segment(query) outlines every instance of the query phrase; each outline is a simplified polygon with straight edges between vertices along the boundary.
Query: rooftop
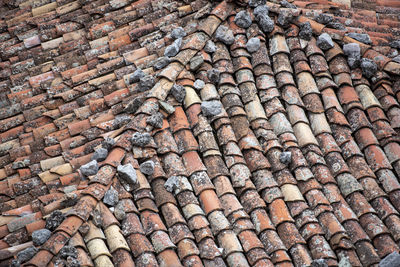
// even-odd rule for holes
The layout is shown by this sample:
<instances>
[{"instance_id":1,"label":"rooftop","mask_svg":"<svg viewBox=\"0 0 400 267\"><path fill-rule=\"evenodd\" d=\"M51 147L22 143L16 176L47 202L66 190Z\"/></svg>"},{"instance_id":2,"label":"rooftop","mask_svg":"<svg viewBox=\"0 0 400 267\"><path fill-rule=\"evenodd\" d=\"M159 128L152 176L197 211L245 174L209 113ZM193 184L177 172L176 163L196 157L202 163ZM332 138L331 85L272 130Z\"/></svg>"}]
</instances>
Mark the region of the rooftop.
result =
<instances>
[{"instance_id":1,"label":"rooftop","mask_svg":"<svg viewBox=\"0 0 400 267\"><path fill-rule=\"evenodd\" d=\"M388 261L398 258L400 235L400 2L383 0L287 1L243 0L239 1L173 0L76 0L4 0L0 14L0 266L349 266L377 266L384 258Z\"/></svg>"}]
</instances>

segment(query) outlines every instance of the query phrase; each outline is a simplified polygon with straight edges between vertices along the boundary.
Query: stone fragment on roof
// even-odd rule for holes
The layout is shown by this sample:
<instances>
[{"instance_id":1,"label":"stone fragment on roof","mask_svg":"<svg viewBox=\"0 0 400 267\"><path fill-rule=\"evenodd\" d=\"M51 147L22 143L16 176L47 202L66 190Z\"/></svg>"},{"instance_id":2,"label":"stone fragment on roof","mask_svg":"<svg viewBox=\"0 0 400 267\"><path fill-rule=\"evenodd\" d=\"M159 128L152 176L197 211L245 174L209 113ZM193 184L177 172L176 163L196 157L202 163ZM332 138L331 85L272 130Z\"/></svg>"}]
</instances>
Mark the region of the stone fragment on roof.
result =
<instances>
[{"instance_id":1,"label":"stone fragment on roof","mask_svg":"<svg viewBox=\"0 0 400 267\"><path fill-rule=\"evenodd\" d=\"M327 264L325 259L317 259L313 260L311 266L309 267L328 267L328 264Z\"/></svg>"},{"instance_id":2,"label":"stone fragment on roof","mask_svg":"<svg viewBox=\"0 0 400 267\"><path fill-rule=\"evenodd\" d=\"M165 189L169 192L172 193L177 194L186 190L193 191L193 189L190 183L186 177L182 176L170 176L164 184Z\"/></svg>"},{"instance_id":3,"label":"stone fragment on roof","mask_svg":"<svg viewBox=\"0 0 400 267\"><path fill-rule=\"evenodd\" d=\"M68 257L77 258L77 251L76 247L68 245L65 245L59 252L59 256L62 258L67 259Z\"/></svg>"},{"instance_id":4,"label":"stone fragment on roof","mask_svg":"<svg viewBox=\"0 0 400 267\"><path fill-rule=\"evenodd\" d=\"M211 69L207 71L207 76L210 81L211 82L215 84L217 84L219 82L220 76L220 71L216 69Z\"/></svg>"},{"instance_id":5,"label":"stone fragment on roof","mask_svg":"<svg viewBox=\"0 0 400 267\"><path fill-rule=\"evenodd\" d=\"M182 27L176 27L178 28L174 28L171 32L171 36L173 39L177 39L185 37L187 35L185 31Z\"/></svg>"},{"instance_id":6,"label":"stone fragment on roof","mask_svg":"<svg viewBox=\"0 0 400 267\"><path fill-rule=\"evenodd\" d=\"M79 228L78 230L82 235L86 235L89 231L90 229L90 225L86 222L84 222Z\"/></svg>"},{"instance_id":7,"label":"stone fragment on roof","mask_svg":"<svg viewBox=\"0 0 400 267\"><path fill-rule=\"evenodd\" d=\"M182 38L179 38L175 40L171 45L167 46L164 52L164 56L169 57L173 57L177 55L179 51L182 44Z\"/></svg>"},{"instance_id":8,"label":"stone fragment on roof","mask_svg":"<svg viewBox=\"0 0 400 267\"><path fill-rule=\"evenodd\" d=\"M88 163L80 167L80 170L82 174L83 175L87 177L87 176L91 176L96 174L97 173L99 169L98 164L96 160L93 160Z\"/></svg>"},{"instance_id":9,"label":"stone fragment on roof","mask_svg":"<svg viewBox=\"0 0 400 267\"><path fill-rule=\"evenodd\" d=\"M389 58L393 58L398 56L399 54L398 50L396 49L392 49L388 52L390 53L387 55Z\"/></svg>"},{"instance_id":10,"label":"stone fragment on roof","mask_svg":"<svg viewBox=\"0 0 400 267\"><path fill-rule=\"evenodd\" d=\"M138 88L139 91L141 92L146 91L150 89L154 86L155 82L155 80L153 76L149 75L144 75L146 76L141 77L139 81Z\"/></svg>"},{"instance_id":11,"label":"stone fragment on roof","mask_svg":"<svg viewBox=\"0 0 400 267\"><path fill-rule=\"evenodd\" d=\"M361 54L361 50L359 44L355 43L350 43L348 44L344 44L343 47L343 51L348 58L347 57L347 61L351 69L357 68L360 64Z\"/></svg>"},{"instance_id":12,"label":"stone fragment on roof","mask_svg":"<svg viewBox=\"0 0 400 267\"><path fill-rule=\"evenodd\" d=\"M315 17L315 19L317 22L325 25L333 21L333 17L330 15L323 13L319 14L319 15Z\"/></svg>"},{"instance_id":13,"label":"stone fragment on roof","mask_svg":"<svg viewBox=\"0 0 400 267\"><path fill-rule=\"evenodd\" d=\"M361 61L360 66L362 70L363 75L367 77L368 78L370 78L376 74L377 70L377 65L373 60L366 58L362 58Z\"/></svg>"},{"instance_id":14,"label":"stone fragment on roof","mask_svg":"<svg viewBox=\"0 0 400 267\"><path fill-rule=\"evenodd\" d=\"M115 205L114 212L114 216L119 220L124 220L126 217L126 213L124 209L123 204L120 200L116 206Z\"/></svg>"},{"instance_id":15,"label":"stone fragment on roof","mask_svg":"<svg viewBox=\"0 0 400 267\"><path fill-rule=\"evenodd\" d=\"M171 89L171 93L174 97L179 103L182 103L185 98L186 94L186 90L185 89L182 85L176 84L175 83Z\"/></svg>"},{"instance_id":16,"label":"stone fragment on roof","mask_svg":"<svg viewBox=\"0 0 400 267\"><path fill-rule=\"evenodd\" d=\"M269 12L269 10L268 6L264 5L260 5L256 7L253 12L256 18L256 19L262 16L268 16Z\"/></svg>"},{"instance_id":17,"label":"stone fragment on roof","mask_svg":"<svg viewBox=\"0 0 400 267\"><path fill-rule=\"evenodd\" d=\"M91 213L92 219L92 221L94 225L101 228L103 225L102 215L100 209L94 209L94 211L93 209Z\"/></svg>"},{"instance_id":18,"label":"stone fragment on roof","mask_svg":"<svg viewBox=\"0 0 400 267\"><path fill-rule=\"evenodd\" d=\"M284 1L280 1L281 6L285 7L286 8L297 9L296 5L295 5L291 3L286 0L282 0Z\"/></svg>"},{"instance_id":19,"label":"stone fragment on roof","mask_svg":"<svg viewBox=\"0 0 400 267\"><path fill-rule=\"evenodd\" d=\"M369 35L364 33L359 33L351 32L345 35L347 35L347 36L365 44L372 44L372 41Z\"/></svg>"},{"instance_id":20,"label":"stone fragment on roof","mask_svg":"<svg viewBox=\"0 0 400 267\"><path fill-rule=\"evenodd\" d=\"M391 253L381 260L379 264L379 267L400 267L400 255L397 251Z\"/></svg>"},{"instance_id":21,"label":"stone fragment on roof","mask_svg":"<svg viewBox=\"0 0 400 267\"><path fill-rule=\"evenodd\" d=\"M138 109L143 103L144 101L144 97L135 97L134 99L130 101L124 109L124 112L131 113L135 113Z\"/></svg>"},{"instance_id":22,"label":"stone fragment on roof","mask_svg":"<svg viewBox=\"0 0 400 267\"><path fill-rule=\"evenodd\" d=\"M246 48L250 53L254 53L254 52L258 51L258 50L260 47L260 39L256 37L252 37L254 38L250 38L246 44Z\"/></svg>"},{"instance_id":23,"label":"stone fragment on roof","mask_svg":"<svg viewBox=\"0 0 400 267\"><path fill-rule=\"evenodd\" d=\"M123 7L127 5L132 1L129 0L112 0L109 2L111 7L114 9L118 9Z\"/></svg>"},{"instance_id":24,"label":"stone fragment on roof","mask_svg":"<svg viewBox=\"0 0 400 267\"><path fill-rule=\"evenodd\" d=\"M216 101L214 100L212 101L203 101L201 104L201 109L204 116L208 117L212 117L217 115L221 113L222 111L222 106L220 101Z\"/></svg>"},{"instance_id":25,"label":"stone fragment on roof","mask_svg":"<svg viewBox=\"0 0 400 267\"><path fill-rule=\"evenodd\" d=\"M190 70L195 71L204 63L204 60L202 56L197 56L193 57L190 61L190 65L189 63Z\"/></svg>"},{"instance_id":26,"label":"stone fragment on roof","mask_svg":"<svg viewBox=\"0 0 400 267\"><path fill-rule=\"evenodd\" d=\"M293 13L292 9L282 9L278 15L277 24L285 28L289 27L293 20L295 16L294 11Z\"/></svg>"},{"instance_id":27,"label":"stone fragment on roof","mask_svg":"<svg viewBox=\"0 0 400 267\"><path fill-rule=\"evenodd\" d=\"M215 52L217 48L216 47L215 43L211 40L208 40L206 43L205 48L204 46L204 51L208 53L212 53L211 54Z\"/></svg>"},{"instance_id":28,"label":"stone fragment on roof","mask_svg":"<svg viewBox=\"0 0 400 267\"><path fill-rule=\"evenodd\" d=\"M292 153L289 151L285 151L281 153L279 157L280 162L287 165L290 164L292 157Z\"/></svg>"},{"instance_id":29,"label":"stone fragment on roof","mask_svg":"<svg viewBox=\"0 0 400 267\"><path fill-rule=\"evenodd\" d=\"M312 28L310 22L307 21L300 24L300 29L299 34L300 38L301 38L308 41L311 40L312 34Z\"/></svg>"},{"instance_id":30,"label":"stone fragment on roof","mask_svg":"<svg viewBox=\"0 0 400 267\"><path fill-rule=\"evenodd\" d=\"M38 249L32 246L20 251L17 255L17 261L20 263L24 263L30 260L38 251Z\"/></svg>"},{"instance_id":31,"label":"stone fragment on roof","mask_svg":"<svg viewBox=\"0 0 400 267\"><path fill-rule=\"evenodd\" d=\"M145 76L145 73L141 70L143 69L139 68L134 71L132 77L131 75L131 80L133 83L138 82L141 78Z\"/></svg>"},{"instance_id":32,"label":"stone fragment on roof","mask_svg":"<svg viewBox=\"0 0 400 267\"><path fill-rule=\"evenodd\" d=\"M116 115L114 120L113 121L113 127L115 128L119 128L128 123L131 121L131 117L129 115L125 114L118 114L120 115Z\"/></svg>"},{"instance_id":33,"label":"stone fragment on roof","mask_svg":"<svg viewBox=\"0 0 400 267\"><path fill-rule=\"evenodd\" d=\"M65 187L64 190L65 195L63 200L61 203L62 207L68 207L72 206L76 204L79 198L77 194L72 191L75 191L76 189L76 185L71 185L73 186Z\"/></svg>"},{"instance_id":34,"label":"stone fragment on roof","mask_svg":"<svg viewBox=\"0 0 400 267\"><path fill-rule=\"evenodd\" d=\"M243 10L239 12L238 12L235 17L234 21L236 25L242 28L246 29L250 27L252 23L252 20L250 15L247 10Z\"/></svg>"},{"instance_id":35,"label":"stone fragment on roof","mask_svg":"<svg viewBox=\"0 0 400 267\"><path fill-rule=\"evenodd\" d=\"M159 57L155 62L153 66L155 70L160 70L167 66L171 61L169 57L168 57L162 56L164 57Z\"/></svg>"},{"instance_id":36,"label":"stone fragment on roof","mask_svg":"<svg viewBox=\"0 0 400 267\"><path fill-rule=\"evenodd\" d=\"M338 266L341 267L352 267L352 266L348 258L349 257L342 257L340 261L339 262Z\"/></svg>"},{"instance_id":37,"label":"stone fragment on roof","mask_svg":"<svg viewBox=\"0 0 400 267\"><path fill-rule=\"evenodd\" d=\"M395 57L392 59L392 60L398 63L400 63L400 55Z\"/></svg>"},{"instance_id":38,"label":"stone fragment on roof","mask_svg":"<svg viewBox=\"0 0 400 267\"><path fill-rule=\"evenodd\" d=\"M105 137L102 143L104 147L105 148L109 151L115 144L116 143L114 139L109 137Z\"/></svg>"},{"instance_id":39,"label":"stone fragment on roof","mask_svg":"<svg viewBox=\"0 0 400 267\"><path fill-rule=\"evenodd\" d=\"M199 79L195 80L194 84L194 88L198 90L200 90L204 88L205 84L203 80Z\"/></svg>"},{"instance_id":40,"label":"stone fragment on roof","mask_svg":"<svg viewBox=\"0 0 400 267\"><path fill-rule=\"evenodd\" d=\"M317 42L317 44L319 48L325 51L330 49L334 47L334 43L333 43L332 39L329 34L325 33L323 33L318 37Z\"/></svg>"},{"instance_id":41,"label":"stone fragment on roof","mask_svg":"<svg viewBox=\"0 0 400 267\"><path fill-rule=\"evenodd\" d=\"M64 214L61 211L57 210L55 212L54 210L46 220L46 222L45 226L48 230L52 231L56 229L64 220L66 218Z\"/></svg>"},{"instance_id":42,"label":"stone fragment on roof","mask_svg":"<svg viewBox=\"0 0 400 267\"><path fill-rule=\"evenodd\" d=\"M157 112L146 119L146 121L147 123L155 128L159 128L158 129L162 128L163 122L163 115L161 113Z\"/></svg>"},{"instance_id":43,"label":"stone fragment on roof","mask_svg":"<svg viewBox=\"0 0 400 267\"><path fill-rule=\"evenodd\" d=\"M389 44L392 48L399 49L400 49L400 39L396 40L395 40L389 43Z\"/></svg>"},{"instance_id":44,"label":"stone fragment on roof","mask_svg":"<svg viewBox=\"0 0 400 267\"><path fill-rule=\"evenodd\" d=\"M154 173L154 169L155 165L153 161L149 160L144 162L138 167L140 167L140 171L144 174L148 175L152 175Z\"/></svg>"},{"instance_id":45,"label":"stone fragment on roof","mask_svg":"<svg viewBox=\"0 0 400 267\"><path fill-rule=\"evenodd\" d=\"M169 115L174 113L175 112L175 108L171 105L168 103L164 101L159 101L160 108L168 114L169 114Z\"/></svg>"},{"instance_id":46,"label":"stone fragment on roof","mask_svg":"<svg viewBox=\"0 0 400 267\"><path fill-rule=\"evenodd\" d=\"M33 243L35 246L39 246L45 243L51 235L51 231L47 229L43 228L45 229L40 229L33 232L32 235L32 239Z\"/></svg>"},{"instance_id":47,"label":"stone fragment on roof","mask_svg":"<svg viewBox=\"0 0 400 267\"><path fill-rule=\"evenodd\" d=\"M217 29L215 33L215 37L217 40L222 42L227 45L232 45L234 41L234 38L233 31L231 30L227 27L223 25L220 25Z\"/></svg>"},{"instance_id":48,"label":"stone fragment on roof","mask_svg":"<svg viewBox=\"0 0 400 267\"><path fill-rule=\"evenodd\" d=\"M98 161L99 162L105 160L108 154L108 150L102 147L98 147L100 148L96 148L91 159L94 160Z\"/></svg>"},{"instance_id":49,"label":"stone fragment on roof","mask_svg":"<svg viewBox=\"0 0 400 267\"><path fill-rule=\"evenodd\" d=\"M265 5L266 4L266 0L249 0L249 3L248 3L250 7L256 7L261 5Z\"/></svg>"},{"instance_id":50,"label":"stone fragment on roof","mask_svg":"<svg viewBox=\"0 0 400 267\"><path fill-rule=\"evenodd\" d=\"M25 158L25 159L17 161L12 163L12 169L19 169L29 167L30 164L30 160L27 158Z\"/></svg>"},{"instance_id":51,"label":"stone fragment on roof","mask_svg":"<svg viewBox=\"0 0 400 267\"><path fill-rule=\"evenodd\" d=\"M134 188L136 187L138 183L136 171L131 164L127 164L125 165L119 165L117 168L117 170L119 177L120 178Z\"/></svg>"},{"instance_id":52,"label":"stone fragment on roof","mask_svg":"<svg viewBox=\"0 0 400 267\"><path fill-rule=\"evenodd\" d=\"M149 133L145 132L145 133L136 132L132 135L131 142L134 146L143 147L148 144L151 140L151 137Z\"/></svg>"},{"instance_id":53,"label":"stone fragment on roof","mask_svg":"<svg viewBox=\"0 0 400 267\"><path fill-rule=\"evenodd\" d=\"M268 16L269 11L268 7L264 5L260 5L254 9L254 13L257 22L262 31L263 31L266 33L272 32L274 28L275 25L273 20Z\"/></svg>"},{"instance_id":54,"label":"stone fragment on roof","mask_svg":"<svg viewBox=\"0 0 400 267\"><path fill-rule=\"evenodd\" d=\"M273 20L268 16L261 16L263 17L259 17L257 21L259 26L260 26L263 31L263 32L268 33L272 32L274 29L275 24Z\"/></svg>"},{"instance_id":55,"label":"stone fragment on roof","mask_svg":"<svg viewBox=\"0 0 400 267\"><path fill-rule=\"evenodd\" d=\"M112 185L107 192L105 194L103 200L104 203L110 206L116 206L119 200L118 193L114 188Z\"/></svg>"},{"instance_id":56,"label":"stone fragment on roof","mask_svg":"<svg viewBox=\"0 0 400 267\"><path fill-rule=\"evenodd\" d=\"M328 27L339 30L346 30L346 28L343 24L338 21L339 20L334 19L334 20L327 24Z\"/></svg>"}]
</instances>

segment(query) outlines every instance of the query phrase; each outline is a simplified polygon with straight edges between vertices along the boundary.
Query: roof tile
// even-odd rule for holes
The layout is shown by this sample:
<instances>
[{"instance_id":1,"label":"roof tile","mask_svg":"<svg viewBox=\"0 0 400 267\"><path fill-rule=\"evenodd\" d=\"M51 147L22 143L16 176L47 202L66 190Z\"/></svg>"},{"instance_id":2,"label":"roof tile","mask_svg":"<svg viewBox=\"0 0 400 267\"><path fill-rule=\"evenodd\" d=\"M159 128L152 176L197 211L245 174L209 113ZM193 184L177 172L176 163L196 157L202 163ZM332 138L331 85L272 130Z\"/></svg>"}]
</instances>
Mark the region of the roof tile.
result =
<instances>
[{"instance_id":1,"label":"roof tile","mask_svg":"<svg viewBox=\"0 0 400 267\"><path fill-rule=\"evenodd\" d=\"M77 244L80 263L110 265L117 257L125 260L119 264L143 266L143 261L180 265L200 263L216 266L227 264L310 265L312 259L324 258L328 265L338 265L336 259L346 256L353 265L371 265L397 248L392 240L397 240L398 174L400 169L396 152L396 137L398 104L391 83L396 81L397 64L389 56L396 50L382 44L396 33L395 9L378 5L372 12L335 5L335 17L346 29L336 30L333 26L320 24L311 19L321 12L333 12L329 1L316 4L294 2L300 7L295 13L303 13L285 30L277 26L267 37L254 22L248 29L239 28L234 22L234 15L247 4L222 2L214 5L202 0L176 9L175 4L162 9L159 3L144 0L128 5L127 1L83 2L34 3L32 12L26 2L5 12L6 23L0 24L0 46L4 48L0 88L8 97L1 104L2 129L0 152L0 177L4 180L1 210L6 212L28 204L39 219L4 237L3 246L17 245L13 239L28 241L33 230L44 227L43 215L64 207L66 195L77 188L78 203L63 210L69 214L56 233L73 235L81 220L101 219L105 231L118 228L122 221L122 247L110 245L111 255L102 240L103 250L90 256L85 252L85 243ZM362 56L375 60L381 70L371 79L365 79L360 68L350 70L340 45L352 42L360 44ZM149 159L155 163L154 174L145 176L138 171L139 190L128 192L115 176L115 167L122 163L139 168L139 163ZM153 64L172 40L170 31L177 25L185 26L186 36L176 60L154 73ZM91 160L93 148L100 145L110 150L98 173L86 181L79 181L80 172L70 172ZM124 82L138 68L143 68L145 73L159 77L157 84L148 92L137 94L137 84ZM161 129L152 130L145 120L157 110L152 108L157 98L175 107L173 114L161 111L167 117ZM215 53L204 46L221 23L233 31L236 40L231 47L217 41ZM149 212L168 224L161 229L148 227L153 234L146 239L139 217ZM147 99L130 118L130 122L121 129L119 124L125 104L137 97ZM143 148L133 147L129 139L134 131L152 132L155 142ZM221 100L222 112L211 119L200 115L202 101ZM113 211L99 203L110 184L117 191L120 201ZM327 31L335 41L335 47L323 53L316 43L316 36ZM183 107L168 94L176 80L185 87L186 95ZM165 179L172 175L189 175L179 177L184 186L171 194L164 187ZM310 41L298 38L300 22L309 22L315 35ZM365 45L343 34L347 31L370 34L372 45ZM251 55L244 46L250 37L261 38L261 48ZM187 64L197 53L206 60L198 71L191 71ZM218 89L209 82L206 72L213 68L221 72ZM288 8L280 4L268 3L271 19ZM293 155L288 167L279 160L283 149ZM197 93L192 86L195 79L203 79L208 85ZM38 255L49 254L44 263L31 260L35 264L48 264L54 255L42 249ZM98 137L115 137L114 145ZM365 234L366 225L380 226ZM390 19L392 30L380 24ZM224 260L216 245L216 239L223 250ZM101 18L90 22L90 16L99 14ZM61 245L48 247L57 252ZM265 208L269 209L272 221L268 217ZM90 242L106 237L99 235ZM79 222L70 227L70 220ZM145 245L136 248L136 241ZM269 52L265 41L270 41Z\"/></svg>"}]
</instances>

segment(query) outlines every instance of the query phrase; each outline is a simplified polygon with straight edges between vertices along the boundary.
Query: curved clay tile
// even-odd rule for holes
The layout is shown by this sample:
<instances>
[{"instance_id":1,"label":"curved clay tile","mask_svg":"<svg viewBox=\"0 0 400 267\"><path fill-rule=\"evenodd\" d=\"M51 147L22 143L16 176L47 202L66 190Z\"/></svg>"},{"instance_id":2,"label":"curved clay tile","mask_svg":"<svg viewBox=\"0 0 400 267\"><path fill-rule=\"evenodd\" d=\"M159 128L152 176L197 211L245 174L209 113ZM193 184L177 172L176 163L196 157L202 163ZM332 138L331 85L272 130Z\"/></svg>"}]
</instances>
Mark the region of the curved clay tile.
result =
<instances>
[{"instance_id":1,"label":"curved clay tile","mask_svg":"<svg viewBox=\"0 0 400 267\"><path fill-rule=\"evenodd\" d=\"M113 0L45 1L5 1L0 10L0 265L52 266L61 264L75 266L306 266L314 264L364 266L377 265L384 257L389 265L398 258L400 234L400 148L399 39L398 5L394 0L374 3L341 1L300 2L253 0L233 1Z\"/></svg>"}]
</instances>

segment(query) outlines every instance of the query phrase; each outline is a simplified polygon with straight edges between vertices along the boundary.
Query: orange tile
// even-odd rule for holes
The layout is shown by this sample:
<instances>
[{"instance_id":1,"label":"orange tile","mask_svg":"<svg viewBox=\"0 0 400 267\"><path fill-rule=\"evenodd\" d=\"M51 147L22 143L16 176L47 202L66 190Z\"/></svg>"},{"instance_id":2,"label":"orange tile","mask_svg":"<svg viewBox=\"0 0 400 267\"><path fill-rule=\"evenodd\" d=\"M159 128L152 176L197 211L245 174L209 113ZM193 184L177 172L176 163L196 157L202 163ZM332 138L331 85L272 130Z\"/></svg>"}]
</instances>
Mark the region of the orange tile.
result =
<instances>
[{"instance_id":1,"label":"orange tile","mask_svg":"<svg viewBox=\"0 0 400 267\"><path fill-rule=\"evenodd\" d=\"M186 266L190 265L194 267L199 267L204 266L202 261L199 256L195 255L191 255L193 256L188 256L183 259L182 262L184 266Z\"/></svg>"},{"instance_id":2,"label":"orange tile","mask_svg":"<svg viewBox=\"0 0 400 267\"><path fill-rule=\"evenodd\" d=\"M250 230L245 230L247 231L242 231L238 236L240 240L242 245L245 252L247 252L255 248L264 248L264 247L260 240L259 240L257 236L254 232Z\"/></svg>"},{"instance_id":3,"label":"orange tile","mask_svg":"<svg viewBox=\"0 0 400 267\"><path fill-rule=\"evenodd\" d=\"M184 112L182 106L181 108L180 106L175 108L175 112L170 116L169 121L170 126L172 131L175 132L182 129L188 129L190 128L188 120L187 120L185 112Z\"/></svg>"},{"instance_id":4,"label":"orange tile","mask_svg":"<svg viewBox=\"0 0 400 267\"><path fill-rule=\"evenodd\" d=\"M141 254L147 252L154 252L154 249L152 245L149 241L144 235L140 234L131 234L127 239L129 245L135 258L139 256Z\"/></svg>"},{"instance_id":5,"label":"orange tile","mask_svg":"<svg viewBox=\"0 0 400 267\"><path fill-rule=\"evenodd\" d=\"M182 239L177 245L178 254L181 259L185 258L191 255L199 255L199 251L196 245L195 241L194 241L191 239Z\"/></svg>"},{"instance_id":6,"label":"orange tile","mask_svg":"<svg viewBox=\"0 0 400 267\"><path fill-rule=\"evenodd\" d=\"M26 230L27 228L28 235L31 235L34 231L39 230L44 228L46 223L45 220L39 220L37 221L36 221L32 223L26 225Z\"/></svg>"},{"instance_id":7,"label":"orange tile","mask_svg":"<svg viewBox=\"0 0 400 267\"><path fill-rule=\"evenodd\" d=\"M77 135L78 134L86 130L91 128L89 127L91 127L88 119L85 120L76 122L68 125L69 132L71 136Z\"/></svg>"},{"instance_id":8,"label":"orange tile","mask_svg":"<svg viewBox=\"0 0 400 267\"><path fill-rule=\"evenodd\" d=\"M219 199L214 190L205 190L201 192L199 196L202 206L206 214L208 214L216 210L222 210L222 207Z\"/></svg>"},{"instance_id":9,"label":"orange tile","mask_svg":"<svg viewBox=\"0 0 400 267\"><path fill-rule=\"evenodd\" d=\"M88 71L88 69L87 65L83 65L61 72L61 74L64 80L68 80L69 79L73 76L84 72Z\"/></svg>"},{"instance_id":10,"label":"orange tile","mask_svg":"<svg viewBox=\"0 0 400 267\"><path fill-rule=\"evenodd\" d=\"M227 2L227 1L223 1L217 5L212 11L211 14L212 14L218 17L223 21L225 20L232 11L233 9L233 5Z\"/></svg>"},{"instance_id":11,"label":"orange tile","mask_svg":"<svg viewBox=\"0 0 400 267\"><path fill-rule=\"evenodd\" d=\"M199 146L193 134L193 132L187 129L185 129L180 131L179 131L174 134L175 140L178 146L178 149L185 152L189 151L198 150Z\"/></svg>"},{"instance_id":12,"label":"orange tile","mask_svg":"<svg viewBox=\"0 0 400 267\"><path fill-rule=\"evenodd\" d=\"M40 86L40 83L53 79L54 79L54 76L52 71L51 71L29 78L29 82L32 87L36 87Z\"/></svg>"},{"instance_id":13,"label":"orange tile","mask_svg":"<svg viewBox=\"0 0 400 267\"><path fill-rule=\"evenodd\" d=\"M199 104L193 104L186 110L187 114L188 120L192 128L198 123L199 117L198 117L201 112L201 105Z\"/></svg>"},{"instance_id":14,"label":"orange tile","mask_svg":"<svg viewBox=\"0 0 400 267\"><path fill-rule=\"evenodd\" d=\"M115 148L113 148L106 158L102 163L103 164L108 164L116 168L120 164L122 160L125 156L125 150L121 148L117 147Z\"/></svg>"},{"instance_id":15,"label":"orange tile","mask_svg":"<svg viewBox=\"0 0 400 267\"><path fill-rule=\"evenodd\" d=\"M158 254L158 256L157 257L161 265L170 266L182 266L182 265L175 251L171 249L167 249Z\"/></svg>"},{"instance_id":16,"label":"orange tile","mask_svg":"<svg viewBox=\"0 0 400 267\"><path fill-rule=\"evenodd\" d=\"M60 232L54 232L51 237L43 244L42 248L47 250L56 255L61 249L67 243L69 239L69 237L66 233ZM40 255L40 251L38 255L37 253L36 256Z\"/></svg>"},{"instance_id":17,"label":"orange tile","mask_svg":"<svg viewBox=\"0 0 400 267\"><path fill-rule=\"evenodd\" d=\"M97 39L106 35L106 34L115 30L115 25L113 21L107 21L107 22L100 24L96 24L92 27L91 27L89 31L91 35L92 39Z\"/></svg>"},{"instance_id":18,"label":"orange tile","mask_svg":"<svg viewBox=\"0 0 400 267\"><path fill-rule=\"evenodd\" d=\"M132 41L136 41L139 38L154 31L155 29L154 25L151 23L147 23L149 24L138 26L140 27L135 27L133 30L129 32L129 35Z\"/></svg>"},{"instance_id":19,"label":"orange tile","mask_svg":"<svg viewBox=\"0 0 400 267\"><path fill-rule=\"evenodd\" d=\"M6 248L10 247L7 242L6 243L3 239L1 240L0 241L0 250L6 249Z\"/></svg>"},{"instance_id":20,"label":"orange tile","mask_svg":"<svg viewBox=\"0 0 400 267\"><path fill-rule=\"evenodd\" d=\"M130 38L128 34L125 34L121 36L110 41L109 42L110 51L114 51L119 49L118 48L122 47L131 43Z\"/></svg>"},{"instance_id":21,"label":"orange tile","mask_svg":"<svg viewBox=\"0 0 400 267\"><path fill-rule=\"evenodd\" d=\"M0 239L2 239L9 234L9 233L7 225L2 225L4 226L0 226Z\"/></svg>"},{"instance_id":22,"label":"orange tile","mask_svg":"<svg viewBox=\"0 0 400 267\"><path fill-rule=\"evenodd\" d=\"M275 225L277 225L283 222L292 222L293 220L284 201L281 199L275 199L269 206L269 211L271 218L271 219Z\"/></svg>"},{"instance_id":23,"label":"orange tile","mask_svg":"<svg viewBox=\"0 0 400 267\"><path fill-rule=\"evenodd\" d=\"M105 229L109 226L115 224L119 224L118 220L114 217L113 213L102 203L104 202L99 201L98 208L102 217L102 222L104 226L104 230Z\"/></svg>"},{"instance_id":24,"label":"orange tile","mask_svg":"<svg viewBox=\"0 0 400 267\"><path fill-rule=\"evenodd\" d=\"M141 213L141 220L143 225L144 231L145 229L146 234L150 234L156 231L161 230L165 231L167 230L160 217L157 213L149 211L144 211L142 212Z\"/></svg>"},{"instance_id":25,"label":"orange tile","mask_svg":"<svg viewBox=\"0 0 400 267\"><path fill-rule=\"evenodd\" d=\"M116 104L120 102L125 98L129 96L129 90L126 88L118 90L110 94L105 96L104 99L104 100L108 106L111 106Z\"/></svg>"},{"instance_id":26,"label":"orange tile","mask_svg":"<svg viewBox=\"0 0 400 267\"><path fill-rule=\"evenodd\" d=\"M189 176L196 172L201 171L205 171L207 170L203 163L202 163L201 159L196 151L191 151L184 153L182 156L183 161Z\"/></svg>"},{"instance_id":27,"label":"orange tile","mask_svg":"<svg viewBox=\"0 0 400 267\"><path fill-rule=\"evenodd\" d=\"M83 220L76 216L72 215L73 216L69 216L57 227L57 231L60 230L65 232L71 236L73 236L77 231L83 222Z\"/></svg>"},{"instance_id":28,"label":"orange tile","mask_svg":"<svg viewBox=\"0 0 400 267\"><path fill-rule=\"evenodd\" d=\"M30 264L34 266L42 267L46 267L49 263L53 257L53 255L51 252L42 249L28 262L28 266Z\"/></svg>"},{"instance_id":29,"label":"orange tile","mask_svg":"<svg viewBox=\"0 0 400 267\"><path fill-rule=\"evenodd\" d=\"M31 205L28 204L28 205L23 206L16 209L10 210L6 212L3 212L2 215L21 215L22 213L26 214L24 213L33 213L33 211Z\"/></svg>"}]
</instances>

